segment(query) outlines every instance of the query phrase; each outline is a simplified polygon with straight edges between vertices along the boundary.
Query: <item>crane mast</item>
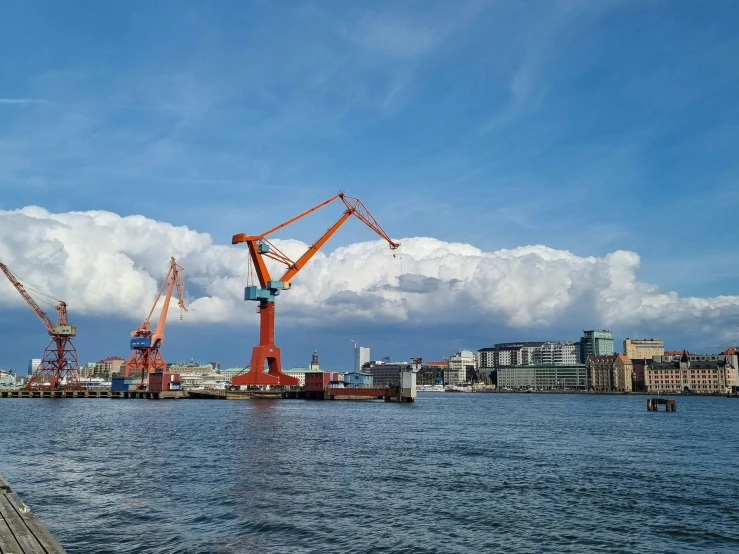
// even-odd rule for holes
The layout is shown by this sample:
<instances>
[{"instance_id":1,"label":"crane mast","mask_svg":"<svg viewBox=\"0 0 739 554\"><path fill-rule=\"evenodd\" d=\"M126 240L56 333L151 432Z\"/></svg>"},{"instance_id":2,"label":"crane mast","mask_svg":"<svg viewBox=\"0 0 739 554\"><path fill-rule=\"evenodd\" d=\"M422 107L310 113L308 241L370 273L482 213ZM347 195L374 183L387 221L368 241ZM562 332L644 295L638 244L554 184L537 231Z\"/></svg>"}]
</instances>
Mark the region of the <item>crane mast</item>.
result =
<instances>
[{"instance_id":1,"label":"crane mast","mask_svg":"<svg viewBox=\"0 0 739 554\"><path fill-rule=\"evenodd\" d=\"M76 349L71 340L76 334L76 326L69 324L66 302L57 299L57 319L55 325L28 292L21 282L5 264L0 263L0 268L14 287L47 329L51 339L43 354L42 361L26 385L26 389L47 388L80 388L78 359Z\"/></svg>"},{"instance_id":2,"label":"crane mast","mask_svg":"<svg viewBox=\"0 0 739 554\"><path fill-rule=\"evenodd\" d=\"M246 243L260 285L247 286L245 290L245 300L259 302L260 326L259 344L253 347L250 370L235 376L232 380L232 385L258 386L279 385L298 385L298 379L281 372L281 352L274 342L275 300L282 290L289 290L291 281L330 238L351 216L355 216L388 242L391 249L397 249L401 243L392 240L359 199L340 193L277 226L259 235L236 234L232 238L232 244ZM297 260L293 261L268 240L268 236L275 232L331 203L337 199L341 200L346 208L341 217L307 249L305 253ZM287 266L284 274L277 280L273 280L266 264L265 257ZM268 367L265 373L265 362Z\"/></svg>"},{"instance_id":3,"label":"crane mast","mask_svg":"<svg viewBox=\"0 0 739 554\"><path fill-rule=\"evenodd\" d=\"M142 324L132 331L130 345L132 352L125 365L124 374L126 378L133 372L141 372L141 386L148 374L157 371L166 371L166 363L160 351L165 337L165 329L171 297L176 288L178 299L178 305L182 310L187 311L184 302L184 287L182 278L183 268L177 264L173 256L170 261L170 267L155 299L147 317ZM150 330L150 319L166 287L166 292L161 312L154 330Z\"/></svg>"}]
</instances>

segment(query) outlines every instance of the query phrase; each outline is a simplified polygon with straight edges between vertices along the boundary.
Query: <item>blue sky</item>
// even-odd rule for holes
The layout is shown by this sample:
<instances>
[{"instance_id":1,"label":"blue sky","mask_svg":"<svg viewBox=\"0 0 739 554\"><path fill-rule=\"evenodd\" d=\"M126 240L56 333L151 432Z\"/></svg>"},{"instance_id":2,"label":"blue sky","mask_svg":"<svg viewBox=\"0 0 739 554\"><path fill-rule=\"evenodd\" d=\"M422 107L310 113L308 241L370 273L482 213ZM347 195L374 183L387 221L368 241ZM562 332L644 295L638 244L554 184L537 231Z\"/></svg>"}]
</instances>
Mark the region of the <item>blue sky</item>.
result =
<instances>
[{"instance_id":1,"label":"blue sky","mask_svg":"<svg viewBox=\"0 0 739 554\"><path fill-rule=\"evenodd\" d=\"M453 2L74 2L14 2L0 6L0 210L36 204L54 212L106 210L122 215L138 214L211 234L217 243L228 244L233 233L261 231L341 190L361 198L394 237L422 236L471 244L486 251L538 243L584 256L603 256L620 248L640 253L639 279L688 296L734 295L739 268L734 210L739 194L737 183L739 7L735 2L628 1ZM387 346L388 355L409 356L408 343L436 358L444 353L427 331L408 330L407 338L395 341L375 327L356 332ZM300 355L288 356L287 365L300 363L311 344L331 348L327 338L291 329L282 341L300 345ZM296 226L287 236L310 242L337 214L333 212ZM483 335L474 325L469 347L481 347L512 334L525 339L542 331L508 330ZM343 228L330 245L337 246L373 238L367 229L356 223ZM239 357L231 345L213 341L213 354L230 360ZM249 346L255 333L231 327L210 333L217 337L244 335ZM96 355L111 338L100 336L89 342ZM444 347L465 342L446 329ZM564 321L550 335L572 332Z\"/></svg>"}]
</instances>

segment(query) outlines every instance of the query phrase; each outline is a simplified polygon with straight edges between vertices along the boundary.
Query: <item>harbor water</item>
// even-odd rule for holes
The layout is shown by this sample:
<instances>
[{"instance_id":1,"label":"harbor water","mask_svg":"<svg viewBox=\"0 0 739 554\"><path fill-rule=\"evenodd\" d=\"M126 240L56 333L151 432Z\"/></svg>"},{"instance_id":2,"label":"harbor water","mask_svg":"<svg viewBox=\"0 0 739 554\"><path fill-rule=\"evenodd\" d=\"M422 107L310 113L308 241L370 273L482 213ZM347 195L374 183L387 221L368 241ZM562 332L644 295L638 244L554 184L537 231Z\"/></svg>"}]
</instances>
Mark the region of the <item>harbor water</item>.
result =
<instances>
[{"instance_id":1,"label":"harbor water","mask_svg":"<svg viewBox=\"0 0 739 554\"><path fill-rule=\"evenodd\" d=\"M698 552L739 552L739 439L735 430L739 400L716 397L677 397L677 413L647 412L645 396L421 393L416 404L387 404L379 402L255 401L65 399L57 400L0 399L0 472L70 553L361 553Z\"/></svg>"}]
</instances>

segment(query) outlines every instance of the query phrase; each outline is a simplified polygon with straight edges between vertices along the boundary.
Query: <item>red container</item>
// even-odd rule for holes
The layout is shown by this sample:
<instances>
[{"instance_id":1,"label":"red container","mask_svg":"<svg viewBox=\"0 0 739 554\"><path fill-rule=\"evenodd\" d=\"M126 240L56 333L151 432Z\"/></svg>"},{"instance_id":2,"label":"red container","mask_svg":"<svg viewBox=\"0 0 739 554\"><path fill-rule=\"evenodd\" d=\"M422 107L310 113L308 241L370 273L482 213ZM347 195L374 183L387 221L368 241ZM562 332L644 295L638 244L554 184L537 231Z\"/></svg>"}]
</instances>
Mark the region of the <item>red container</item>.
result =
<instances>
[{"instance_id":1,"label":"red container","mask_svg":"<svg viewBox=\"0 0 739 554\"><path fill-rule=\"evenodd\" d=\"M175 390L180 390L180 374L172 373L154 373L149 374L148 385L148 390L156 392Z\"/></svg>"}]
</instances>

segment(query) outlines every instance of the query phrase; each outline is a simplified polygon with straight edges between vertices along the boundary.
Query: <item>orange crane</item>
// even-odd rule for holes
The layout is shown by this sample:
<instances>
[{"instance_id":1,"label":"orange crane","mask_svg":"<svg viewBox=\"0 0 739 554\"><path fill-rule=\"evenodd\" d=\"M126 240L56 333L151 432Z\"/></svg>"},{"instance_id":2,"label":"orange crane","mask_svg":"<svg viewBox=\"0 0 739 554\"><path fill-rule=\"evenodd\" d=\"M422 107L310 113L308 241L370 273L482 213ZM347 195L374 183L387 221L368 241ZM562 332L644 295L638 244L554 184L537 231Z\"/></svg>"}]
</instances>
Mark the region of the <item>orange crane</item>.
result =
<instances>
[{"instance_id":1,"label":"orange crane","mask_svg":"<svg viewBox=\"0 0 739 554\"><path fill-rule=\"evenodd\" d=\"M25 301L31 308L44 325L52 338L43 355L41 364L30 378L25 389L46 388L80 388L78 359L76 349L72 343L72 337L76 336L76 326L70 325L68 319L66 302L36 291L56 303L57 320L55 325L31 296L20 281L5 264L0 263L0 268Z\"/></svg>"},{"instance_id":2,"label":"orange crane","mask_svg":"<svg viewBox=\"0 0 739 554\"><path fill-rule=\"evenodd\" d=\"M124 374L127 378L131 372L141 371L141 386L148 374L157 371L166 371L166 363L160 352L160 348L165 338L164 333L170 301L174 290L176 287L178 298L178 305L182 310L187 311L184 301L182 273L184 269L176 263L175 257L171 257L169 270L161 286L147 317L141 325L131 332L130 348L133 352L125 364ZM155 331L150 330L150 319L166 286L167 291Z\"/></svg>"},{"instance_id":3,"label":"orange crane","mask_svg":"<svg viewBox=\"0 0 739 554\"><path fill-rule=\"evenodd\" d=\"M260 386L273 385L298 385L298 379L282 373L280 351L274 342L275 298L281 291L290 289L290 282L346 220L354 215L388 242L392 250L396 249L401 245L389 237L362 202L357 198L348 196L341 192L326 201L259 235L238 234L233 236L231 244L246 243L260 285L246 286L244 299L259 302L260 326L260 337L259 344L253 347L250 371L236 375L232 380L232 385ZM270 242L267 237L277 231L336 200L341 199L346 208L342 216L322 235L317 239L297 261L293 261ZM279 280L273 280L265 262L265 257L286 265L287 269ZM265 361L268 365L268 371L264 371Z\"/></svg>"}]
</instances>

